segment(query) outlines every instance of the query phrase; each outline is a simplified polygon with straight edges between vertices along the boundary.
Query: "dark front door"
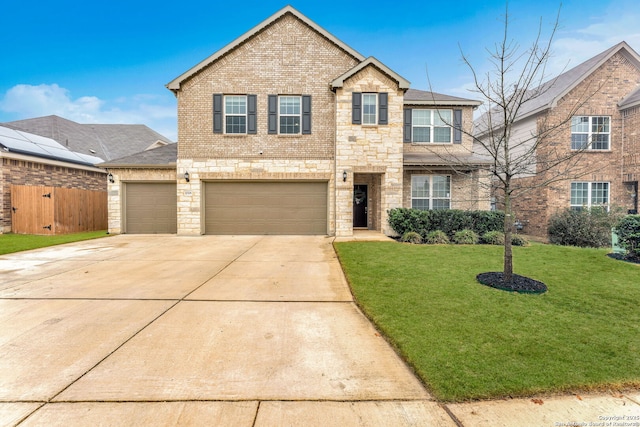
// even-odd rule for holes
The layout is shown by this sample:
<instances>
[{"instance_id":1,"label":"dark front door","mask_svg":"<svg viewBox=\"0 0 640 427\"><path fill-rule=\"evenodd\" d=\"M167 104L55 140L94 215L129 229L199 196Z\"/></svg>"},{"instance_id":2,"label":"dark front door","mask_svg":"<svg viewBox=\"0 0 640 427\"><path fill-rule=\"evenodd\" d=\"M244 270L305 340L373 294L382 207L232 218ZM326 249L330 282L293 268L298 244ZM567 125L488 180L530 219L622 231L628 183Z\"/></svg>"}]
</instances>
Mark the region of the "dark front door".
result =
<instances>
[{"instance_id":1,"label":"dark front door","mask_svg":"<svg viewBox=\"0 0 640 427\"><path fill-rule=\"evenodd\" d=\"M368 227L367 216L368 212L367 201L367 185L354 185L353 208L353 227Z\"/></svg>"}]
</instances>

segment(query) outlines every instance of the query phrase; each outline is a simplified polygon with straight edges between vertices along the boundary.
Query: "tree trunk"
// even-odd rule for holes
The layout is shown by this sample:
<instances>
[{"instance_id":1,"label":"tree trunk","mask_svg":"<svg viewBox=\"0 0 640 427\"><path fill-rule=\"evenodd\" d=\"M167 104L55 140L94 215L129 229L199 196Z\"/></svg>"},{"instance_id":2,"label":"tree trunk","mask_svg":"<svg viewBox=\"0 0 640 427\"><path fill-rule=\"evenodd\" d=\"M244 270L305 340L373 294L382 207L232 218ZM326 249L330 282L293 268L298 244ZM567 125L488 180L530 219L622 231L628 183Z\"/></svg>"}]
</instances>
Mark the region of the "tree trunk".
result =
<instances>
[{"instance_id":1,"label":"tree trunk","mask_svg":"<svg viewBox=\"0 0 640 427\"><path fill-rule=\"evenodd\" d=\"M504 254L503 277L504 283L511 283L513 279L513 266L512 243L512 228L514 223L511 203L509 191L509 185L506 185L504 198L505 208L504 237L505 237L504 246Z\"/></svg>"}]
</instances>

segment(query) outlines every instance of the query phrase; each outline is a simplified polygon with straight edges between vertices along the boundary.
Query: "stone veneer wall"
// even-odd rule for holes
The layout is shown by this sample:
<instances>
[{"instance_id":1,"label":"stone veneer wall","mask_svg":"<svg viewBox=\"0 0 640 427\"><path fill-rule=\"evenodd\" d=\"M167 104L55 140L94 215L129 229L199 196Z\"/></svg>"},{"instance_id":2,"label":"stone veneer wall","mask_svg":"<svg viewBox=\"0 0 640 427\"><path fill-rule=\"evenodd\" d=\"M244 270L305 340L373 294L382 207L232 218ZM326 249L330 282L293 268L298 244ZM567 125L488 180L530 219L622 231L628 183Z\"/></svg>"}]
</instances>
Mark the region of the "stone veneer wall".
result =
<instances>
[{"instance_id":1,"label":"stone veneer wall","mask_svg":"<svg viewBox=\"0 0 640 427\"><path fill-rule=\"evenodd\" d=\"M622 181L623 176L622 159L624 150L630 145L625 143L629 138L623 137L623 119L616 104L640 85L640 72L622 55L618 53L595 71L558 102L557 106L547 115L539 118L539 125L545 120L556 123L567 117L580 103L584 103L574 114L591 116L602 115L611 116L610 151L590 151L580 155L577 167L563 175L566 179L532 191L523 196L513 200L516 218L525 223L524 233L546 238L549 218L555 213L570 207L570 190L572 181L599 182L610 182L610 206L628 207L629 198ZM540 157L546 155L548 150L557 150L570 151L571 132L570 123L566 123L558 132L539 152ZM521 183L528 184L532 181L539 183L550 178L555 173L547 173L531 178L527 178ZM629 135L639 131L625 125L624 134Z\"/></svg>"},{"instance_id":2,"label":"stone veneer wall","mask_svg":"<svg viewBox=\"0 0 640 427\"><path fill-rule=\"evenodd\" d=\"M393 234L387 220L387 213L389 209L402 206L402 182L403 160L402 127L403 91L398 89L398 84L372 66L368 66L345 81L344 86L336 91L337 114L336 125L336 174L341 175L343 170L347 172L346 183L339 179L336 185L336 236L348 236L353 234L353 196L354 174L378 174L380 178L380 202L373 214L379 221L380 231L389 235ZM352 92L388 92L388 125L352 125Z\"/></svg>"},{"instance_id":3,"label":"stone veneer wall","mask_svg":"<svg viewBox=\"0 0 640 427\"><path fill-rule=\"evenodd\" d=\"M120 169L116 168L110 168L109 171L114 175L114 183L107 183L108 201L108 231L112 234L118 234L122 233L123 225L122 223L123 215L122 209L124 205L124 197L123 186L128 182L176 182L176 169L164 169L124 168Z\"/></svg>"},{"instance_id":4,"label":"stone veneer wall","mask_svg":"<svg viewBox=\"0 0 640 427\"><path fill-rule=\"evenodd\" d=\"M101 172L72 167L29 160L22 160L7 158L2 158L0 168L0 189L2 208L0 212L0 233L11 232L11 198L10 189L11 185L46 186L83 189L97 191L106 191L106 172Z\"/></svg>"}]
</instances>

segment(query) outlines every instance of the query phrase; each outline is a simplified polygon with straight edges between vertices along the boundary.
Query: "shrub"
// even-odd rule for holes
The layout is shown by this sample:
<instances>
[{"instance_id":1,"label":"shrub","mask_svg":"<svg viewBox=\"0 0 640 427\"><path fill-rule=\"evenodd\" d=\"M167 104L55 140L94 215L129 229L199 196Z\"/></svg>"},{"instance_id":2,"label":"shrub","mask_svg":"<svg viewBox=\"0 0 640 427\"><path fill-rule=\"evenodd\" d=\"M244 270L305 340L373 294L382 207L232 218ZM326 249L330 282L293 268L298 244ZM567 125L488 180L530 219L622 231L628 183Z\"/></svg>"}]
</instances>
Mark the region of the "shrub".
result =
<instances>
[{"instance_id":1,"label":"shrub","mask_svg":"<svg viewBox=\"0 0 640 427\"><path fill-rule=\"evenodd\" d=\"M448 238L447 234L440 230L436 230L428 233L425 241L429 244L449 244L450 242L449 238Z\"/></svg>"},{"instance_id":2,"label":"shrub","mask_svg":"<svg viewBox=\"0 0 640 427\"><path fill-rule=\"evenodd\" d=\"M609 213L604 208L598 207L586 208L579 210L567 209L553 215L550 220L548 231L550 243L568 246L589 247L603 247L611 245L611 230L618 216L617 212Z\"/></svg>"},{"instance_id":3,"label":"shrub","mask_svg":"<svg viewBox=\"0 0 640 427\"><path fill-rule=\"evenodd\" d=\"M422 237L419 233L412 231L408 231L402 235L401 239L399 239L403 242L407 242L410 243L419 244L423 243L423 241Z\"/></svg>"},{"instance_id":4,"label":"shrub","mask_svg":"<svg viewBox=\"0 0 640 427\"><path fill-rule=\"evenodd\" d=\"M453 238L453 242L457 244L477 244L479 240L478 234L472 230L468 229L466 229L456 232Z\"/></svg>"},{"instance_id":5,"label":"shrub","mask_svg":"<svg viewBox=\"0 0 640 427\"><path fill-rule=\"evenodd\" d=\"M529 241L527 239L520 235L516 234L512 234L512 239L511 239L513 247L514 246L527 246L529 245Z\"/></svg>"},{"instance_id":6,"label":"shrub","mask_svg":"<svg viewBox=\"0 0 640 427\"><path fill-rule=\"evenodd\" d=\"M640 215L628 215L620 220L614 228L619 238L619 245L627 251L627 256L630 257L640 258Z\"/></svg>"},{"instance_id":7,"label":"shrub","mask_svg":"<svg viewBox=\"0 0 640 427\"><path fill-rule=\"evenodd\" d=\"M440 230L446 233L449 238L453 238L456 232L466 229L473 230L476 234L481 235L489 231L502 230L504 222L504 213L497 211L473 211L451 210L437 210L427 211L415 209L401 208L388 210L388 222L395 232L401 236L408 231L418 232L425 239L430 231Z\"/></svg>"},{"instance_id":8,"label":"shrub","mask_svg":"<svg viewBox=\"0 0 640 427\"><path fill-rule=\"evenodd\" d=\"M503 232L499 231L491 231L484 233L482 236L482 241L487 244L496 245L504 245L505 241L505 236Z\"/></svg>"}]
</instances>

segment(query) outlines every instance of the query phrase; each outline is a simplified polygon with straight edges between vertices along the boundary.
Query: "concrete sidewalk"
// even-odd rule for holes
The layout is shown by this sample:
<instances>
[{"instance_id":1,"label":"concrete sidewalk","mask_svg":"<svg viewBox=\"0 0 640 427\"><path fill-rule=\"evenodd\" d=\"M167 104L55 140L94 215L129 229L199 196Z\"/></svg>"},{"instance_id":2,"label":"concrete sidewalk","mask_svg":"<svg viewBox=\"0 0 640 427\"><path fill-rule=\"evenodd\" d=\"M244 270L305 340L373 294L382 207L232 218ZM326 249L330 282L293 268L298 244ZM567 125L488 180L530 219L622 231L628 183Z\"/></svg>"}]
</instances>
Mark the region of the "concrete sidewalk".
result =
<instances>
[{"instance_id":1,"label":"concrete sidewalk","mask_svg":"<svg viewBox=\"0 0 640 427\"><path fill-rule=\"evenodd\" d=\"M331 245L332 238L288 236L203 236L195 237L124 235L0 257L0 425L42 426L129 425L319 426L394 426L567 425L571 422L597 423L607 417L631 417L640 414L640 391L628 395L572 396L445 405L435 402L409 370L355 306Z\"/></svg>"}]
</instances>

